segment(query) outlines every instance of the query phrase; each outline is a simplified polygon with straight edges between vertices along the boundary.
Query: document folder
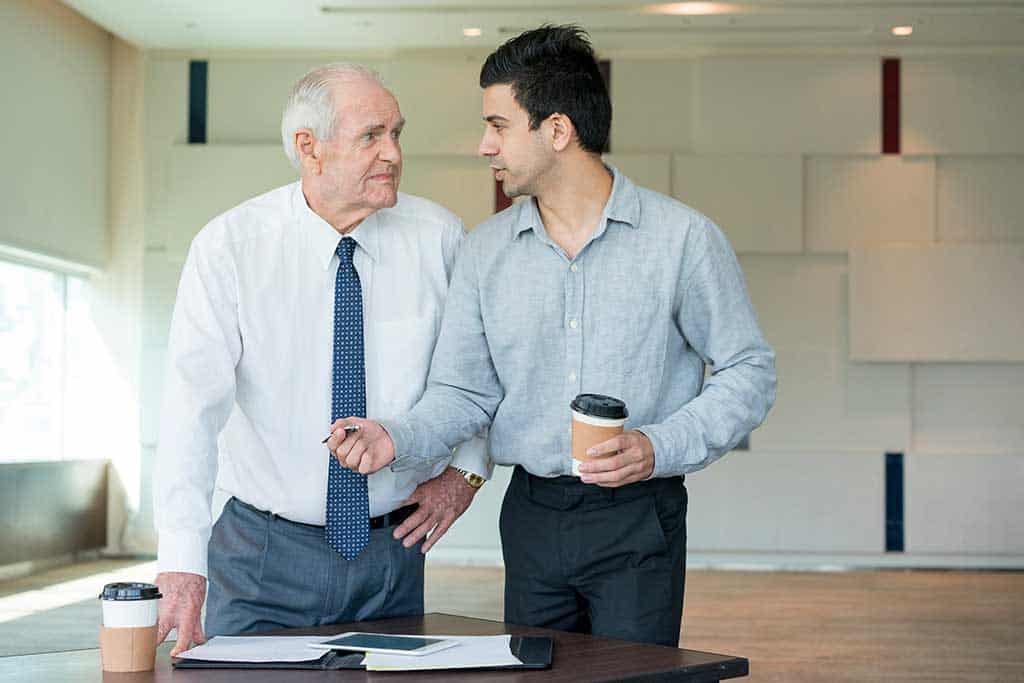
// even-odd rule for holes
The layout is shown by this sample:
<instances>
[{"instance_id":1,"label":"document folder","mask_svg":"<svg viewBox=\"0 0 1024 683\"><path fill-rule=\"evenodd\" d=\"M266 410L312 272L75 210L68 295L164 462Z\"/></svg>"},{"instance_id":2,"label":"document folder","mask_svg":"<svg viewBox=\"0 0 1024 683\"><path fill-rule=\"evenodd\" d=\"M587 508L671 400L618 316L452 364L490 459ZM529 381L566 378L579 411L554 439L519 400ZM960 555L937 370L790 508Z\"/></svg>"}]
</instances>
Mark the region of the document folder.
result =
<instances>
[{"instance_id":1,"label":"document folder","mask_svg":"<svg viewBox=\"0 0 1024 683\"><path fill-rule=\"evenodd\" d=\"M318 658L305 661L275 662L214 661L193 659L173 658L172 663L173 668L190 669L288 669L323 670L364 669L362 662L365 654L337 651L330 651ZM513 655L520 660L522 664L493 667L479 667L486 669L545 669L551 667L553 651L553 640L546 636L512 636L510 640L510 648Z\"/></svg>"}]
</instances>

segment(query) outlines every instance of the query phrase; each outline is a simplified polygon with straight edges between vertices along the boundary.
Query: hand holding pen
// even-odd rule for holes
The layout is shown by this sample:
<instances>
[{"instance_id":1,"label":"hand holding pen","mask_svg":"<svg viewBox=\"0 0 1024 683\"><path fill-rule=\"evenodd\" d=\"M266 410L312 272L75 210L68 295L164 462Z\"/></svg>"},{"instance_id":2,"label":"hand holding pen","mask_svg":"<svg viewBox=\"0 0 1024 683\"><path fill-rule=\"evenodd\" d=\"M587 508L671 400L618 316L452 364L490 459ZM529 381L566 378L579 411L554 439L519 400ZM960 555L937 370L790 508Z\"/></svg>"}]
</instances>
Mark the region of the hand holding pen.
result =
<instances>
[{"instance_id":1,"label":"hand holding pen","mask_svg":"<svg viewBox=\"0 0 1024 683\"><path fill-rule=\"evenodd\" d=\"M349 417L336 421L332 426L332 432L324 442L343 467L365 474L371 474L394 461L394 445L387 431L377 422L361 418Z\"/></svg>"}]
</instances>

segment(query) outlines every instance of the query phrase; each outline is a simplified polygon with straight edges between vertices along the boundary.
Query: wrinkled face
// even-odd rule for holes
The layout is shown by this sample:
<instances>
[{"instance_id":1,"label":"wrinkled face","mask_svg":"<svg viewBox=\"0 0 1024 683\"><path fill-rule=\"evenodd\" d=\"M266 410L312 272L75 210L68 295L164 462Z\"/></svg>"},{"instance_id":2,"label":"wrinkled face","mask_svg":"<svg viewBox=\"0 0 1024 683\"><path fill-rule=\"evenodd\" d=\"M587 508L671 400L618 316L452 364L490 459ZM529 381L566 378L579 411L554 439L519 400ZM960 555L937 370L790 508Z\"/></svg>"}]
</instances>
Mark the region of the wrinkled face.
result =
<instances>
[{"instance_id":1,"label":"wrinkled face","mask_svg":"<svg viewBox=\"0 0 1024 683\"><path fill-rule=\"evenodd\" d=\"M357 80L336 85L333 93L337 108L338 119L333 139L319 142L322 159L322 174L318 179L323 194L332 204L353 208L380 209L395 206L402 167L402 157L399 138L405 122L395 97L379 84L370 80Z\"/></svg>"},{"instance_id":2,"label":"wrinkled face","mask_svg":"<svg viewBox=\"0 0 1024 683\"><path fill-rule=\"evenodd\" d=\"M483 95L483 116L486 126L478 151L481 156L488 157L495 179L502 182L504 193L510 197L538 194L543 173L549 169L554 162L554 151L550 144L545 144L546 121L536 130L529 130L529 114L515 100L511 85L499 84L485 88Z\"/></svg>"}]
</instances>

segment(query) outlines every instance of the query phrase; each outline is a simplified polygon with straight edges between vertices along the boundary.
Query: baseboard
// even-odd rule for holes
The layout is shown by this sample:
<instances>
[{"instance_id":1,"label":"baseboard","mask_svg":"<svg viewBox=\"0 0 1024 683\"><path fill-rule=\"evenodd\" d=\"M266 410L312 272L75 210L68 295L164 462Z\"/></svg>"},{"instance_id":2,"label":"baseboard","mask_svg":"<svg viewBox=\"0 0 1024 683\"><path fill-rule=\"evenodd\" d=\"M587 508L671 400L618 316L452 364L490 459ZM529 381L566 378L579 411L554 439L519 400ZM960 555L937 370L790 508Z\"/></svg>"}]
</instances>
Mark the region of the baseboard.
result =
<instances>
[{"instance_id":1,"label":"baseboard","mask_svg":"<svg viewBox=\"0 0 1024 683\"><path fill-rule=\"evenodd\" d=\"M887 569L967 570L1024 570L1024 555L931 555L904 553L855 554L706 552L689 551L687 557L687 568L697 570L782 571L792 570L805 571L841 571ZM439 548L429 551L426 559L429 564L453 566L475 566L504 567L500 549L466 548Z\"/></svg>"},{"instance_id":2,"label":"baseboard","mask_svg":"<svg viewBox=\"0 0 1024 683\"><path fill-rule=\"evenodd\" d=\"M687 568L694 569L771 571L786 570L817 571L839 571L871 569L984 570L1024 570L1024 555L978 555L893 553L861 554L775 553L730 553L689 551L687 555Z\"/></svg>"}]
</instances>

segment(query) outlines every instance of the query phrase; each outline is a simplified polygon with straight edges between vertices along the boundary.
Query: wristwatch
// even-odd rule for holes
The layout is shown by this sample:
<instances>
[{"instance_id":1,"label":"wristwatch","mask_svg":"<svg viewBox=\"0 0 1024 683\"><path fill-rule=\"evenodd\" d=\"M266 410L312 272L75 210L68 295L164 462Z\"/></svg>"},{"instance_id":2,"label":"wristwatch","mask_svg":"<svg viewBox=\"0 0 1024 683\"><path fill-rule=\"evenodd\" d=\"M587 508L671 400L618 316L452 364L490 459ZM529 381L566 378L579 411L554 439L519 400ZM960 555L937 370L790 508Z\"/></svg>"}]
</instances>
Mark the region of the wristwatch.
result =
<instances>
[{"instance_id":1,"label":"wristwatch","mask_svg":"<svg viewBox=\"0 0 1024 683\"><path fill-rule=\"evenodd\" d=\"M487 480L481 476L463 469L455 467L455 470L462 474L468 485L475 489L480 489Z\"/></svg>"}]
</instances>

